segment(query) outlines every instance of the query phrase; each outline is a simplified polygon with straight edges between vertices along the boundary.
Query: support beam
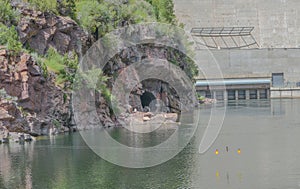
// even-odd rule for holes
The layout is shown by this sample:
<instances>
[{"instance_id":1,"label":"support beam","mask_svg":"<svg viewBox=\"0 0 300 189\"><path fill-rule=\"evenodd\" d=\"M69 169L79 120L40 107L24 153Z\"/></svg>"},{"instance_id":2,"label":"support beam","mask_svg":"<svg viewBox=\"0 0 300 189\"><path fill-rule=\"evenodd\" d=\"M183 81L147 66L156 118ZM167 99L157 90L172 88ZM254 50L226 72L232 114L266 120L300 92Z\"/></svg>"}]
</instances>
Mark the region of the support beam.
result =
<instances>
[{"instance_id":1,"label":"support beam","mask_svg":"<svg viewBox=\"0 0 300 189\"><path fill-rule=\"evenodd\" d=\"M224 92L223 96L225 101L229 100L228 99L228 94L227 90L224 90Z\"/></svg>"},{"instance_id":2,"label":"support beam","mask_svg":"<svg viewBox=\"0 0 300 189\"><path fill-rule=\"evenodd\" d=\"M246 91L246 100L249 100L250 98L250 90L246 90L245 93Z\"/></svg>"}]
</instances>

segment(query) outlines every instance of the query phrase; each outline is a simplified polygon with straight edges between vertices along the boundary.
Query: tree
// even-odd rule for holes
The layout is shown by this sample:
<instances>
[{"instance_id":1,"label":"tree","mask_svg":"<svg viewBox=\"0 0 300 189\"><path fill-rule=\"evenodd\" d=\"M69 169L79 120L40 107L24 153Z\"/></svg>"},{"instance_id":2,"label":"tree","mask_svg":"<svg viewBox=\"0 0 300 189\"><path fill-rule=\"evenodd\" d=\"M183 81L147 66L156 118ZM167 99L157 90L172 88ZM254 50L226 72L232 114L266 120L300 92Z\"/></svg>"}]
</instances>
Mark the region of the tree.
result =
<instances>
[{"instance_id":1,"label":"tree","mask_svg":"<svg viewBox=\"0 0 300 189\"><path fill-rule=\"evenodd\" d=\"M114 24L113 24L115 13L116 15L115 11L110 3L106 2L100 3L96 1L79 1L76 6L78 11L77 13L77 17L81 26L85 29L97 39L114 28Z\"/></svg>"}]
</instances>

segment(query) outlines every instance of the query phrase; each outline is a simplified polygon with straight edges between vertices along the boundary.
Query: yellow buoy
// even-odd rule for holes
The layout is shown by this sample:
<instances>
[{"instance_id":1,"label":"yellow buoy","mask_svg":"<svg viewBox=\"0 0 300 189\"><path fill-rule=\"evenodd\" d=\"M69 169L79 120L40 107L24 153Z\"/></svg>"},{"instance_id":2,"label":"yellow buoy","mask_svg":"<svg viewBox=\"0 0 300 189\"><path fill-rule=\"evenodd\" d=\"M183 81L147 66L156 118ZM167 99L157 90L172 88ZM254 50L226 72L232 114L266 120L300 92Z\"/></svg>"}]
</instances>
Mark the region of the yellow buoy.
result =
<instances>
[{"instance_id":1,"label":"yellow buoy","mask_svg":"<svg viewBox=\"0 0 300 189\"><path fill-rule=\"evenodd\" d=\"M237 151L238 154L241 154L241 150L239 148Z\"/></svg>"},{"instance_id":2,"label":"yellow buoy","mask_svg":"<svg viewBox=\"0 0 300 189\"><path fill-rule=\"evenodd\" d=\"M216 180L219 181L220 181L220 175L218 169L216 172Z\"/></svg>"},{"instance_id":3,"label":"yellow buoy","mask_svg":"<svg viewBox=\"0 0 300 189\"><path fill-rule=\"evenodd\" d=\"M219 153L218 149L216 149L215 154L218 155Z\"/></svg>"}]
</instances>

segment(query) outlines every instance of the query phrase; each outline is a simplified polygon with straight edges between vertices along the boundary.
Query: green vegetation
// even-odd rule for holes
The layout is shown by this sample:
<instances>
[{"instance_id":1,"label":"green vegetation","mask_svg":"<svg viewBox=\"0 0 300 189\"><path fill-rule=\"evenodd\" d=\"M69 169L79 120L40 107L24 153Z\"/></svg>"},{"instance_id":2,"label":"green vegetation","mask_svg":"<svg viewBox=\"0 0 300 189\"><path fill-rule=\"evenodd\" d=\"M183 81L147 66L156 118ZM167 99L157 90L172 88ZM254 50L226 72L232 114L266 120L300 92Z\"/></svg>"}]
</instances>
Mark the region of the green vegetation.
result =
<instances>
[{"instance_id":1,"label":"green vegetation","mask_svg":"<svg viewBox=\"0 0 300 189\"><path fill-rule=\"evenodd\" d=\"M34 52L32 53L31 54L31 55L33 58L37 63L41 69L43 75L46 79L48 76L48 69L45 63L43 58L36 53Z\"/></svg>"},{"instance_id":2,"label":"green vegetation","mask_svg":"<svg viewBox=\"0 0 300 189\"><path fill-rule=\"evenodd\" d=\"M56 74L56 83L57 85L61 85L66 82L70 82L70 84L72 83L74 78L75 74L78 64L78 57L76 53L74 52L68 54L62 55L57 52L54 48L49 48L45 56L41 56L36 53L31 53L32 58L33 57L40 67L42 71L44 77L47 78L49 74L49 72L52 72Z\"/></svg>"},{"instance_id":3,"label":"green vegetation","mask_svg":"<svg viewBox=\"0 0 300 189\"><path fill-rule=\"evenodd\" d=\"M198 101L204 101L205 99L205 97L200 95L200 94L197 93L197 97Z\"/></svg>"},{"instance_id":4,"label":"green vegetation","mask_svg":"<svg viewBox=\"0 0 300 189\"><path fill-rule=\"evenodd\" d=\"M49 48L46 55L42 57L37 55L37 54L32 53L32 55L38 63L42 69L44 75L47 79L49 71L53 72L57 75L56 80L56 85L60 85L67 81L71 83L73 82L74 75L78 65L78 58L75 52L69 54L61 55L53 48Z\"/></svg>"},{"instance_id":5,"label":"green vegetation","mask_svg":"<svg viewBox=\"0 0 300 189\"><path fill-rule=\"evenodd\" d=\"M10 4L10 1L8 0L1 0L0 3L0 22L4 24L5 25L10 26L14 24L16 24L19 19L19 13L17 11L13 10Z\"/></svg>"},{"instance_id":6,"label":"green vegetation","mask_svg":"<svg viewBox=\"0 0 300 189\"><path fill-rule=\"evenodd\" d=\"M49 48L49 49L45 57L44 62L48 69L48 70L53 72L57 74L58 74L64 70L65 68L64 61L64 57L57 52L54 48Z\"/></svg>"},{"instance_id":7,"label":"green vegetation","mask_svg":"<svg viewBox=\"0 0 300 189\"><path fill-rule=\"evenodd\" d=\"M18 98L13 96L8 95L5 89L0 89L0 99L2 99L14 102L15 104Z\"/></svg>"},{"instance_id":8,"label":"green vegetation","mask_svg":"<svg viewBox=\"0 0 300 189\"><path fill-rule=\"evenodd\" d=\"M0 23L0 45L6 46L7 50L9 50L10 54L15 55L13 54L18 54L22 49L22 45L20 41L19 40L18 35L14 26L8 27Z\"/></svg>"},{"instance_id":9,"label":"green vegetation","mask_svg":"<svg viewBox=\"0 0 300 189\"><path fill-rule=\"evenodd\" d=\"M27 2L29 2L34 8L43 12L52 12L57 14L58 13L57 9L58 5L57 0L27 0Z\"/></svg>"},{"instance_id":10,"label":"green vegetation","mask_svg":"<svg viewBox=\"0 0 300 189\"><path fill-rule=\"evenodd\" d=\"M142 22L151 22L156 21L154 15L154 11L152 6L142 0L129 0L128 3L122 3L117 5L107 1L102 1L85 0L76 2L77 18L80 25L97 39L101 37L112 30L118 27L130 24L136 24Z\"/></svg>"},{"instance_id":11,"label":"green vegetation","mask_svg":"<svg viewBox=\"0 0 300 189\"><path fill-rule=\"evenodd\" d=\"M101 69L97 68L94 69L91 69L85 72L79 72L78 71L77 76L74 86L81 88L83 84L84 85L89 89L94 89L97 91L109 102L111 101L111 93L106 84L109 79L110 78L106 76Z\"/></svg>"},{"instance_id":12,"label":"green vegetation","mask_svg":"<svg viewBox=\"0 0 300 189\"><path fill-rule=\"evenodd\" d=\"M0 89L0 100L5 100L9 102L9 103L13 103L20 112L23 117L27 116L30 114L21 106L19 106L17 100L18 102L18 98L14 96L9 96L11 95L7 94L6 90L3 88L4 89Z\"/></svg>"},{"instance_id":13,"label":"green vegetation","mask_svg":"<svg viewBox=\"0 0 300 189\"><path fill-rule=\"evenodd\" d=\"M52 122L55 127L55 128L60 129L62 127L60 122L58 120L54 119L53 118Z\"/></svg>"},{"instance_id":14,"label":"green vegetation","mask_svg":"<svg viewBox=\"0 0 300 189\"><path fill-rule=\"evenodd\" d=\"M145 0L148 2L154 7L155 14L157 21L166 23L175 24L176 22L176 18L174 12L174 7L173 0Z\"/></svg>"},{"instance_id":15,"label":"green vegetation","mask_svg":"<svg viewBox=\"0 0 300 189\"><path fill-rule=\"evenodd\" d=\"M22 106L18 106L17 104L17 108L20 112L23 117L27 117L29 115L29 111L28 113Z\"/></svg>"},{"instance_id":16,"label":"green vegetation","mask_svg":"<svg viewBox=\"0 0 300 189\"><path fill-rule=\"evenodd\" d=\"M43 12L50 12L56 14L58 14L64 16L68 16L76 20L76 8L75 1L73 0L24 0L28 2L29 2L32 7Z\"/></svg>"},{"instance_id":17,"label":"green vegetation","mask_svg":"<svg viewBox=\"0 0 300 189\"><path fill-rule=\"evenodd\" d=\"M76 8L75 1L73 0L57 0L57 9L59 14L63 16L68 16L73 19L76 20Z\"/></svg>"}]
</instances>

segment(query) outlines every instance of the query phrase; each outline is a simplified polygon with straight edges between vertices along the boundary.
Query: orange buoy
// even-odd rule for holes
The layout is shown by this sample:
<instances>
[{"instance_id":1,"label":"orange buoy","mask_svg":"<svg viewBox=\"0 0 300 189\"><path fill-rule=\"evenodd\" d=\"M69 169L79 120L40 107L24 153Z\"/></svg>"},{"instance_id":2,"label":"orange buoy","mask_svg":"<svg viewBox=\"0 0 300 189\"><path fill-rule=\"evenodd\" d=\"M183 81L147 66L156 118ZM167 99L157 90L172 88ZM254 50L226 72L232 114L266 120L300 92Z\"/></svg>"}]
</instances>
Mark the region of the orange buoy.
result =
<instances>
[{"instance_id":1,"label":"orange buoy","mask_svg":"<svg viewBox=\"0 0 300 189\"><path fill-rule=\"evenodd\" d=\"M242 154L241 153L240 147L237 151L238 154Z\"/></svg>"}]
</instances>

